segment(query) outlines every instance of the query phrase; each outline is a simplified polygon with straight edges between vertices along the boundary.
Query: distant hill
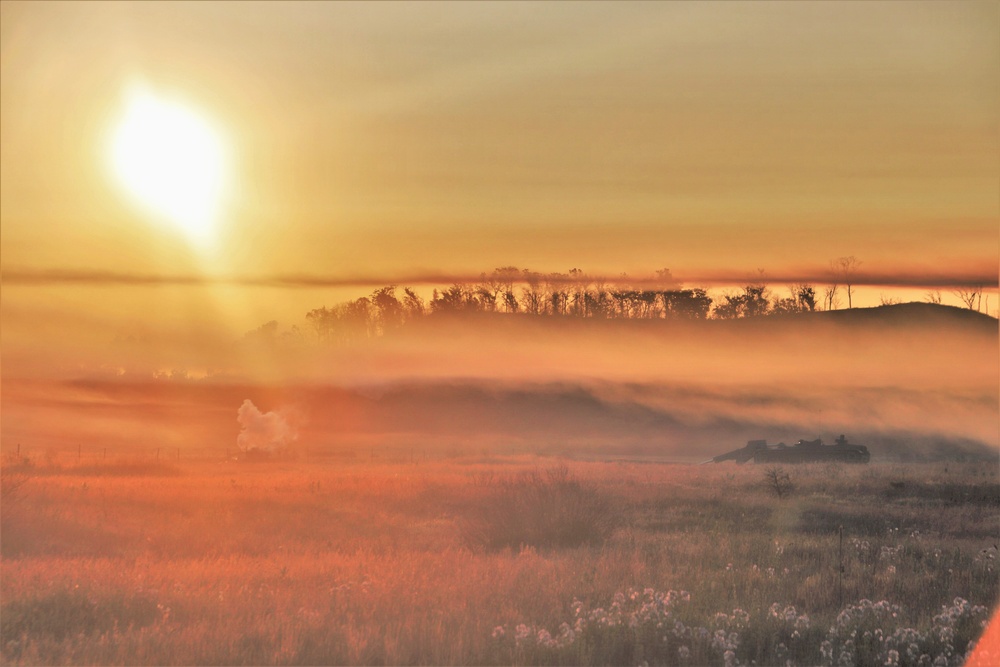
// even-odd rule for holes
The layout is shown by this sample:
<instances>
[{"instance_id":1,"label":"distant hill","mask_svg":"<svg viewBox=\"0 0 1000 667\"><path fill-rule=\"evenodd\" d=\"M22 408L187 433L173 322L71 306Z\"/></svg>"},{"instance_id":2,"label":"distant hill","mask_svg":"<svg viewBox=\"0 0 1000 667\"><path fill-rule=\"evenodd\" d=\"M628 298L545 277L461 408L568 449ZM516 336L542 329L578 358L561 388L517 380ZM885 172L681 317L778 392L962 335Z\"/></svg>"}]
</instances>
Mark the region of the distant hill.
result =
<instances>
[{"instance_id":1,"label":"distant hill","mask_svg":"<svg viewBox=\"0 0 1000 667\"><path fill-rule=\"evenodd\" d=\"M998 319L991 316L964 308L946 305L918 302L911 302L867 308L858 308L810 313L811 316L839 322L879 323L905 325L921 323L936 324L952 323L978 327L991 328L995 333L998 329Z\"/></svg>"},{"instance_id":2,"label":"distant hill","mask_svg":"<svg viewBox=\"0 0 1000 667\"><path fill-rule=\"evenodd\" d=\"M953 325L980 328L984 331L998 331L998 319L980 312L953 306L920 302L911 302L871 307L821 311L768 314L754 317L727 319L644 318L588 317L493 313L432 313L427 319L433 328L436 323L485 324L491 327L502 326L506 323L534 323L545 326L573 326L576 322L595 327L625 327L636 328L714 325L719 326L741 326L753 324L780 323L784 326L791 322L831 322L840 324L935 325Z\"/></svg>"}]
</instances>

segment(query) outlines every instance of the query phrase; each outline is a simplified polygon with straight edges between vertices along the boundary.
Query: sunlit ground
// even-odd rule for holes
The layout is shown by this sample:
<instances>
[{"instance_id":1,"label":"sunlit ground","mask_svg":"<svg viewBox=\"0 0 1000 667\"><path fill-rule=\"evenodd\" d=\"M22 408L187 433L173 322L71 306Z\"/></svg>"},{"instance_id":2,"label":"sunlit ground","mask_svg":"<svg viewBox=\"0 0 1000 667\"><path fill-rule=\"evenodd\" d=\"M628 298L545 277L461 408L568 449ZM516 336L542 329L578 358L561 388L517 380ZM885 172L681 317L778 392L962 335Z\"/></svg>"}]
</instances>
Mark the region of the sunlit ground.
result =
<instances>
[{"instance_id":1,"label":"sunlit ground","mask_svg":"<svg viewBox=\"0 0 1000 667\"><path fill-rule=\"evenodd\" d=\"M780 500L761 466L693 466L576 461L532 456L387 460L364 455L320 460L305 456L247 461L95 458L80 460L67 450L27 461L8 456L4 469L2 529L2 656L5 664L642 664L809 664L960 663L996 602L1000 575L996 545L1000 498L997 466L953 463L785 466L793 488Z\"/></svg>"}]
</instances>

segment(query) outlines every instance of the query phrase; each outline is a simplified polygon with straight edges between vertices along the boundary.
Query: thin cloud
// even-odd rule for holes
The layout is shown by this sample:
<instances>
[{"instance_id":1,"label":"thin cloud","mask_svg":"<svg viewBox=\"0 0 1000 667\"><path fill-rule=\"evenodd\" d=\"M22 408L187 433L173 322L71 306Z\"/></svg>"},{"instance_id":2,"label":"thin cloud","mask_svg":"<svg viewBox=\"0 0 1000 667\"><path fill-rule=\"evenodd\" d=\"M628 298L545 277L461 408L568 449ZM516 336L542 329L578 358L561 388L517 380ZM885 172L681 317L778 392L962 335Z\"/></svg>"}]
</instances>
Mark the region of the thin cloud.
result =
<instances>
[{"instance_id":1,"label":"thin cloud","mask_svg":"<svg viewBox=\"0 0 1000 667\"><path fill-rule=\"evenodd\" d=\"M228 285L290 288L365 287L383 285L445 285L457 283L476 283L483 280L484 274L431 272L337 275L306 274L242 275L158 274L87 270L43 269L15 269L2 272L2 281L9 285L37 286L58 285L123 286L166 285ZM857 286L928 288L997 287L1000 280L999 271L975 268L967 271L928 272L918 271L856 271L850 278L851 284ZM760 274L753 271L705 270L679 273L672 276L673 282L686 285L729 285L762 282L773 284L811 283L818 284L844 284L844 278L831 270L808 270ZM657 276L590 275L572 276L567 274L532 271L531 276L555 284L627 284L635 286L664 286L671 281ZM523 274L518 282L526 282Z\"/></svg>"}]
</instances>

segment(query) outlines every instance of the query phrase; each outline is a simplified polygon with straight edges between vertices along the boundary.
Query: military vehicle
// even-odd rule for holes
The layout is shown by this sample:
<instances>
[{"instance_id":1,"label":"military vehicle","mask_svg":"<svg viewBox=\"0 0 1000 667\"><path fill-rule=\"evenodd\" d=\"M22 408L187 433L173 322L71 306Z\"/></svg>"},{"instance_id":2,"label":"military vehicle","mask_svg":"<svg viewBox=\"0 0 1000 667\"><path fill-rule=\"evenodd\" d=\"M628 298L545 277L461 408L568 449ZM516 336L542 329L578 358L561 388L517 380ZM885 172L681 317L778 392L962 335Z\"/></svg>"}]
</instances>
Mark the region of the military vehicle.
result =
<instances>
[{"instance_id":1,"label":"military vehicle","mask_svg":"<svg viewBox=\"0 0 1000 667\"><path fill-rule=\"evenodd\" d=\"M708 462L718 463L731 460L741 464L752 460L756 463L802 463L836 461L856 463L867 463L871 460L867 446L848 443L845 435L836 438L835 445L824 445L821 439L811 440L800 440L792 446L781 443L770 445L764 440L750 440L745 447L715 457Z\"/></svg>"}]
</instances>

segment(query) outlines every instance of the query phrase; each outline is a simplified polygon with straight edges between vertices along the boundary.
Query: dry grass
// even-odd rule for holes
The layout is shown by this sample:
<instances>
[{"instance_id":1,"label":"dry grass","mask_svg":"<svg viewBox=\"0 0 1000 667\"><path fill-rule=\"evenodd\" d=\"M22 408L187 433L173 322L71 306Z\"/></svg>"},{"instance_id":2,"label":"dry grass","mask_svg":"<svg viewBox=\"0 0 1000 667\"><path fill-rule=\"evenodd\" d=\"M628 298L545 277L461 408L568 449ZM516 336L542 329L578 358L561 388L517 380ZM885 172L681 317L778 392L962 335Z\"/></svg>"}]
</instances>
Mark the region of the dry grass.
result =
<instances>
[{"instance_id":1,"label":"dry grass","mask_svg":"<svg viewBox=\"0 0 1000 667\"><path fill-rule=\"evenodd\" d=\"M584 484L569 474L566 465L543 470L523 471L516 474L480 475L478 479L488 488L488 492L459 513L459 525L465 541L472 548L484 548L492 550L532 547L573 547L603 544L610 536L620 516L604 493L593 485Z\"/></svg>"},{"instance_id":2,"label":"dry grass","mask_svg":"<svg viewBox=\"0 0 1000 667\"><path fill-rule=\"evenodd\" d=\"M716 614L744 610L752 618L732 659L767 664L780 662L771 605L791 606L811 618L810 646L796 646L800 663L816 653L843 608L865 598L900 606L899 623L926 631L943 608L959 596L974 605L995 605L1000 584L997 563L1000 488L994 466L792 466L793 493L779 501L766 485L760 468L576 462L523 458L487 463L466 460L365 466L278 462L262 465L210 462L177 464L170 475L122 465L105 473L70 466L29 471L20 503L2 512L2 647L3 664L501 664L515 662L614 663L614 656L636 656L635 636L590 634L591 643L558 650L514 642L518 625L557 634L561 623L574 619L574 598L587 608L609 607L618 592L686 590L691 594L682 612L687 625L711 628ZM844 525L844 579L839 589L837 530ZM697 659L723 664L727 657L706 643ZM663 664L681 659L646 651Z\"/></svg>"}]
</instances>

